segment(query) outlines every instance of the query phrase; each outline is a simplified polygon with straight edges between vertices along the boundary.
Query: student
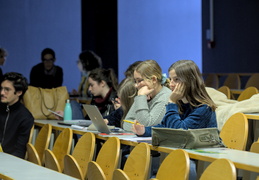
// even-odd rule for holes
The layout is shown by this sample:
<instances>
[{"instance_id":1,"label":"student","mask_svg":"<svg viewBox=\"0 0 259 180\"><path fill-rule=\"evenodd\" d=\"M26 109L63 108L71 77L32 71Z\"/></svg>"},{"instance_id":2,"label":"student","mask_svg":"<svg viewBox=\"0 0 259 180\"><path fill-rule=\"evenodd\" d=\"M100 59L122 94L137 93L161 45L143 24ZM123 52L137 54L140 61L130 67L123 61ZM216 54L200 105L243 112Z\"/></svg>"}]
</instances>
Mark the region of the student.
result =
<instances>
[{"instance_id":1,"label":"student","mask_svg":"<svg viewBox=\"0 0 259 180\"><path fill-rule=\"evenodd\" d=\"M98 68L93 70L92 70L88 77L89 87L89 91L92 95L91 105L92 104L97 106L103 116L107 116L108 115L115 110L114 106L112 101L117 97L117 88L118 84L116 76L113 70L109 69ZM84 117L82 109L81 104L75 101L71 101L72 113L72 119L89 119L89 117L88 116ZM57 111L57 113L63 116L63 111ZM60 117L56 116L57 119L61 119Z\"/></svg>"},{"instance_id":2,"label":"student","mask_svg":"<svg viewBox=\"0 0 259 180\"><path fill-rule=\"evenodd\" d=\"M133 121L137 120L145 126L149 126L156 125L160 123L165 113L165 106L168 102L167 100L171 94L171 90L164 85L166 82L166 77L162 75L162 71L161 68L156 61L152 60L147 60L140 63L135 69L134 74L135 85L138 90L134 98L134 102L131 107L125 118L127 120ZM131 131L132 124L123 121L123 129L128 130L126 131Z\"/></svg>"},{"instance_id":3,"label":"student","mask_svg":"<svg viewBox=\"0 0 259 180\"><path fill-rule=\"evenodd\" d=\"M61 86L62 86L63 80L63 71L61 67L57 66L54 64L56 60L55 54L54 50L53 50L49 48L46 48L42 51L41 56L41 60L42 62L36 65L31 69L30 76L30 85L32 86L44 88L55 88Z\"/></svg>"},{"instance_id":4,"label":"student","mask_svg":"<svg viewBox=\"0 0 259 180\"><path fill-rule=\"evenodd\" d=\"M115 98L115 102L114 100L113 103L115 107L116 110L107 116L104 117L104 119L108 125L113 125L117 127L121 127L123 125L122 124L121 120L125 118L126 115L134 101L134 96L136 93L136 88L134 83L133 76L134 71L136 68L142 61L135 61L134 63L130 64L126 71L124 72L125 78L120 84L118 90L118 94L119 98Z\"/></svg>"},{"instance_id":5,"label":"student","mask_svg":"<svg viewBox=\"0 0 259 180\"><path fill-rule=\"evenodd\" d=\"M3 78L3 82L1 84L1 92L0 115L0 143L4 152L8 153L21 158L25 158L26 148L26 144L28 143L30 132L34 122L34 119L32 115L25 107L20 101L22 98L28 87L27 81L20 73L10 73L6 73Z\"/></svg>"},{"instance_id":6,"label":"student","mask_svg":"<svg viewBox=\"0 0 259 180\"><path fill-rule=\"evenodd\" d=\"M125 78L120 84L118 90L118 98L116 98L116 101L119 100L118 105L119 103L120 105L120 107L114 111L109 115L104 117L104 119L108 125L113 125L117 127L121 127L122 121L126 115L134 101L134 94L136 94L136 90L134 82L132 78ZM114 102L115 105L117 105L117 103Z\"/></svg>"},{"instance_id":7,"label":"student","mask_svg":"<svg viewBox=\"0 0 259 180\"><path fill-rule=\"evenodd\" d=\"M109 115L111 112L115 110L112 100L116 98L117 97L117 93L118 83L116 76L113 70L109 69L98 68L93 70L90 72L88 80L89 84L89 91L93 96L91 103L92 104L97 106L103 116Z\"/></svg>"},{"instance_id":8,"label":"student","mask_svg":"<svg viewBox=\"0 0 259 180\"><path fill-rule=\"evenodd\" d=\"M192 129L205 128L213 127L217 127L216 116L215 112L216 106L210 97L205 89L205 85L198 67L193 61L189 60L180 60L171 65L169 69L170 83L170 87L172 91L166 107L166 113L161 123L161 124L154 126L157 127ZM146 127L142 124L143 125L138 125L135 123L132 127L133 133L134 131L137 135L146 136L151 136L151 127ZM136 119L138 123L142 123Z\"/></svg>"},{"instance_id":9,"label":"student","mask_svg":"<svg viewBox=\"0 0 259 180\"><path fill-rule=\"evenodd\" d=\"M73 89L71 93L70 94L71 96L90 97L90 95L88 92L88 86L89 86L88 82L88 78L89 74L92 70L97 68L101 68L102 64L102 60L101 59L97 54L90 50L86 50L86 51L81 52L79 56L79 60L77 62L78 69L80 70L81 74L81 81L79 85L78 90Z\"/></svg>"},{"instance_id":10,"label":"student","mask_svg":"<svg viewBox=\"0 0 259 180\"><path fill-rule=\"evenodd\" d=\"M3 66L6 60L7 55L7 51L5 49L1 48L0 49L0 66ZM3 73L1 67L0 69L0 84L2 82L3 78Z\"/></svg>"}]
</instances>

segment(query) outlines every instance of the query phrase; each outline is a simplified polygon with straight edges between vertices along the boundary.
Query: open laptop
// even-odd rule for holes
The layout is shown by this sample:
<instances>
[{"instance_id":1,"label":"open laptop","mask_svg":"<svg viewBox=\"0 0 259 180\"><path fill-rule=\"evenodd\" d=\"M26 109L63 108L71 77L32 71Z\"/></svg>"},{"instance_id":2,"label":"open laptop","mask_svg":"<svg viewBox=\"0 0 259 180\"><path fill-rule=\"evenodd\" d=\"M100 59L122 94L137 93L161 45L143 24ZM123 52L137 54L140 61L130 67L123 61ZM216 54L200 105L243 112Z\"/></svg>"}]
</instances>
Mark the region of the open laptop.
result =
<instances>
[{"instance_id":1,"label":"open laptop","mask_svg":"<svg viewBox=\"0 0 259 180\"><path fill-rule=\"evenodd\" d=\"M87 114L90 118L92 122L96 128L100 133L104 133L109 134L112 132L114 132L113 130L109 129L108 125L107 125L103 119L103 118L98 108L96 107L98 106L93 105L83 104L83 106L84 110L88 113Z\"/></svg>"}]
</instances>

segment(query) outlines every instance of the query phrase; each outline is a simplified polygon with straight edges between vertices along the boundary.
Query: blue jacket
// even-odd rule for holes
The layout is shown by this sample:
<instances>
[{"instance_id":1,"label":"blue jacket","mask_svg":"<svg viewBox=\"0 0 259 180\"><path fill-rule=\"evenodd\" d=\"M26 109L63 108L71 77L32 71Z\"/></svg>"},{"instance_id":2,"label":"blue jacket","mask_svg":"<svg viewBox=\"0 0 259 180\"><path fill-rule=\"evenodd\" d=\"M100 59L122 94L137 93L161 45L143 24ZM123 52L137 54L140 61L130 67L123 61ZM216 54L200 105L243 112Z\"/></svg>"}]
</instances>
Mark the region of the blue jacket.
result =
<instances>
[{"instance_id":1,"label":"blue jacket","mask_svg":"<svg viewBox=\"0 0 259 180\"><path fill-rule=\"evenodd\" d=\"M166 113L161 123L153 127L160 127L171 128L180 129L178 128L187 129L193 129L206 128L217 127L216 114L208 105L202 105L197 107L193 107L189 104L184 104L182 105L184 112L183 114L179 114L178 109L178 105L173 103L169 103L166 107ZM151 136L152 127L146 127L145 132L142 136Z\"/></svg>"}]
</instances>

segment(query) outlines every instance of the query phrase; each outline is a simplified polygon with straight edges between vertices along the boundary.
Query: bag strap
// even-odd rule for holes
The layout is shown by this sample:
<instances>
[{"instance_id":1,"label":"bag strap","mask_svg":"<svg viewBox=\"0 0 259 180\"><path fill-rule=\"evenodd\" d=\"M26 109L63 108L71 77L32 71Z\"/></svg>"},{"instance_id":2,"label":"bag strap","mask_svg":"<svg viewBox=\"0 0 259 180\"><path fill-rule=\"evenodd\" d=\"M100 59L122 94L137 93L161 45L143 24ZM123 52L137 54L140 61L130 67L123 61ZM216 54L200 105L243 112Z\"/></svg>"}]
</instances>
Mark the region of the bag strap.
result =
<instances>
[{"instance_id":1,"label":"bag strap","mask_svg":"<svg viewBox=\"0 0 259 180\"><path fill-rule=\"evenodd\" d=\"M49 117L51 114L51 112L47 111L47 113L44 112L44 108L42 107L45 107L47 109L55 110L55 109L57 106L57 101L56 97L57 98L56 94L56 90L57 89L53 88L51 93L53 97L52 98L54 102L52 107L48 107L45 100L44 95L44 90L41 89L43 88L38 88L40 92L42 98L40 99L42 99L41 104L41 112L42 112L44 116ZM54 94L53 92L54 90Z\"/></svg>"}]
</instances>

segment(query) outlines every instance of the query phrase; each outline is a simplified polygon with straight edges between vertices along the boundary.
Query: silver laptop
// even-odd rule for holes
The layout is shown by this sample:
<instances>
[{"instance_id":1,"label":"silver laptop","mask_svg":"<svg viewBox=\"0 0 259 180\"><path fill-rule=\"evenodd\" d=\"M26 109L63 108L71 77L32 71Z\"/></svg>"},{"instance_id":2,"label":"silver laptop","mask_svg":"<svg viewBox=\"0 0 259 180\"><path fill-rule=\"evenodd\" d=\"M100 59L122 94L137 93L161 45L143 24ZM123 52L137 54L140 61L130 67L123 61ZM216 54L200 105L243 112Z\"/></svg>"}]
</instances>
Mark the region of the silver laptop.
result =
<instances>
[{"instance_id":1,"label":"silver laptop","mask_svg":"<svg viewBox=\"0 0 259 180\"><path fill-rule=\"evenodd\" d=\"M113 132L108 126L103 119L103 118L98 108L96 107L98 106L93 105L83 104L83 106L84 110L88 113L87 114L90 118L92 122L98 131L102 133L106 133L108 134L112 132Z\"/></svg>"}]
</instances>

